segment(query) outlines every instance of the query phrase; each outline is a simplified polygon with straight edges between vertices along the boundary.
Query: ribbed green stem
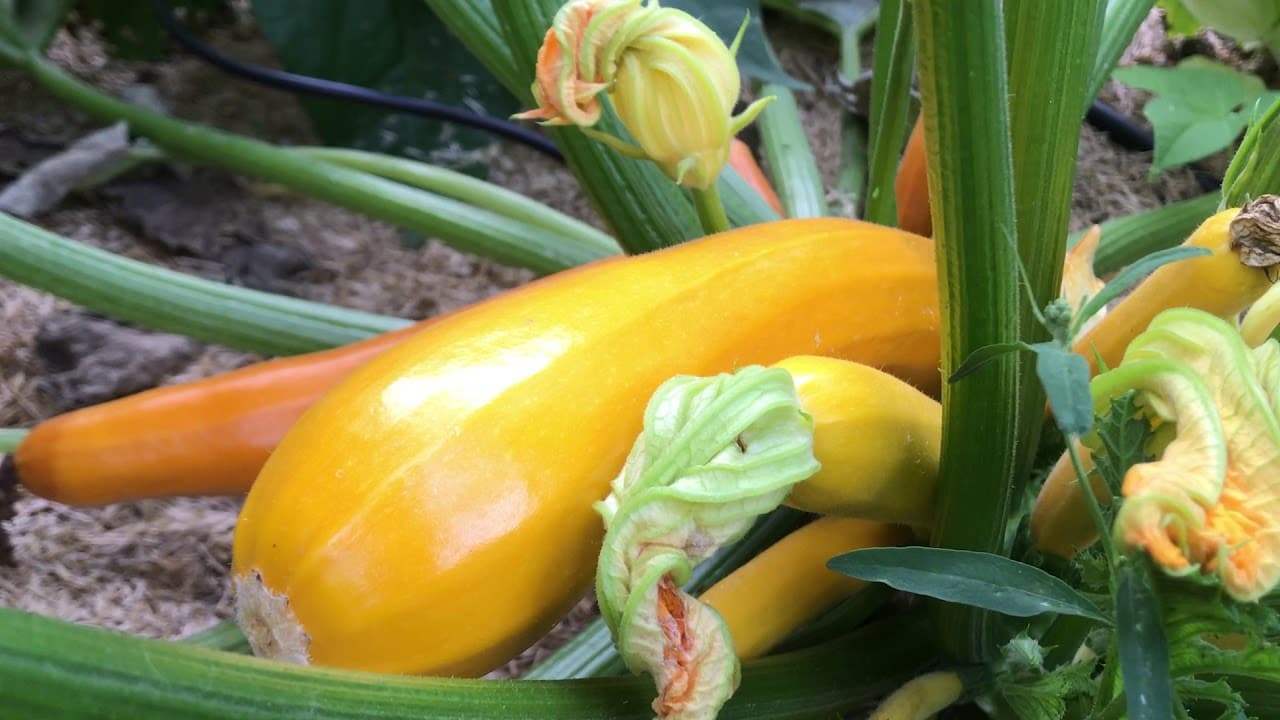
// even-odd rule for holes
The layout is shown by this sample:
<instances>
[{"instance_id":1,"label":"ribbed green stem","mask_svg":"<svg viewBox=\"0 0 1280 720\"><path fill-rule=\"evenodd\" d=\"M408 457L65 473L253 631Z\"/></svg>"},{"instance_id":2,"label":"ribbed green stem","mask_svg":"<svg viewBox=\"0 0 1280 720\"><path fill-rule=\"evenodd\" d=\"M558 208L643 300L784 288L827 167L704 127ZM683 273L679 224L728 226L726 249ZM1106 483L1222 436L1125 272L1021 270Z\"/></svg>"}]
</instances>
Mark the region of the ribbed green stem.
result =
<instances>
[{"instance_id":1,"label":"ribbed green stem","mask_svg":"<svg viewBox=\"0 0 1280 720\"><path fill-rule=\"evenodd\" d=\"M717 181L717 186L729 220L733 227L741 227L780 219L779 215L758 192L731 166L725 165Z\"/></svg>"},{"instance_id":2,"label":"ribbed green stem","mask_svg":"<svg viewBox=\"0 0 1280 720\"><path fill-rule=\"evenodd\" d=\"M760 134L772 181L787 216L793 218L818 217L830 214L825 199L825 191L813 152L806 136L794 95L786 86L774 83L765 83L758 94L763 97L773 95L775 99L759 119Z\"/></svg>"},{"instance_id":3,"label":"ribbed green stem","mask_svg":"<svg viewBox=\"0 0 1280 720\"><path fill-rule=\"evenodd\" d=\"M9 428L0 429L0 453L10 453L15 450L29 431L25 429Z\"/></svg>"},{"instance_id":4,"label":"ribbed green stem","mask_svg":"<svg viewBox=\"0 0 1280 720\"><path fill-rule=\"evenodd\" d=\"M720 198L718 186L714 184L703 190L695 189L691 191L697 213L703 229L706 234L712 234L726 231L730 229L730 224L723 204Z\"/></svg>"},{"instance_id":5,"label":"ribbed green stem","mask_svg":"<svg viewBox=\"0 0 1280 720\"><path fill-rule=\"evenodd\" d=\"M605 254L616 254L622 251L613 238L588 224L515 192L453 170L406 158L352 149L321 147L304 147L296 150L310 157L362 171L467 203L517 221L558 234L564 241L578 244L587 250Z\"/></svg>"},{"instance_id":6,"label":"ribbed green stem","mask_svg":"<svg viewBox=\"0 0 1280 720\"><path fill-rule=\"evenodd\" d=\"M876 31L870 123L870 162L868 174L867 206L864 216L868 221L892 227L898 226L894 185L910 112L910 90L915 57L915 43L911 4L903 0L882 0Z\"/></svg>"},{"instance_id":7,"label":"ribbed green stem","mask_svg":"<svg viewBox=\"0 0 1280 720\"><path fill-rule=\"evenodd\" d=\"M1240 207L1255 198L1268 194L1280 194L1280 163L1275 162L1280 153L1280 97L1268 107L1259 107L1257 117L1250 125L1224 177L1221 208Z\"/></svg>"},{"instance_id":8,"label":"ribbed green stem","mask_svg":"<svg viewBox=\"0 0 1280 720\"><path fill-rule=\"evenodd\" d=\"M868 162L868 129L866 121L847 109L842 109L841 114L841 157L835 188L846 197L855 215L862 207L867 187ZM838 28L840 43L840 75L843 82L853 83L861 73L860 44L861 38L870 27L874 26L879 14L878 9L867 17L864 26Z\"/></svg>"},{"instance_id":9,"label":"ribbed green stem","mask_svg":"<svg viewBox=\"0 0 1280 720\"><path fill-rule=\"evenodd\" d=\"M183 638L179 642L188 645L207 649L240 654L252 654L252 649L240 628L234 620L226 620L198 633Z\"/></svg>"},{"instance_id":10,"label":"ribbed green stem","mask_svg":"<svg viewBox=\"0 0 1280 720\"><path fill-rule=\"evenodd\" d=\"M1089 75L1099 39L1100 20L1106 0L1079 0L1045 3L1040 0L1005 0L1004 5L1008 49L1010 117L1018 252L1030 282L1030 293L1041 306L1059 295L1072 200L1077 154ZM1025 362L1020 371L1021 404L1013 496L1019 497L1035 461L1044 418L1045 392L1035 376L1035 363ZM1023 302L1019 322L1023 341L1036 342L1050 339L1049 331L1036 321L1039 308Z\"/></svg>"},{"instance_id":11,"label":"ribbed green stem","mask_svg":"<svg viewBox=\"0 0 1280 720\"><path fill-rule=\"evenodd\" d=\"M148 138L172 155L198 163L208 164L275 182L296 191L434 237L466 251L545 274L571 267L608 255L597 248L568 243L553 233L366 173L311 159L277 146L179 120L116 99L77 80L42 58L26 56L24 66L44 89L78 109L108 121L127 121L132 132Z\"/></svg>"},{"instance_id":12,"label":"ribbed green stem","mask_svg":"<svg viewBox=\"0 0 1280 720\"><path fill-rule=\"evenodd\" d=\"M1212 193L1200 197L1171 204L1167 206L1108 221L1101 224L1101 238L1094 263L1095 272L1100 276L1112 273L1141 258L1154 252L1181 244L1200 224L1218 209L1219 194ZM1083 231L1070 235L1068 247L1073 247L1083 235Z\"/></svg>"},{"instance_id":13,"label":"ribbed green stem","mask_svg":"<svg viewBox=\"0 0 1280 720\"><path fill-rule=\"evenodd\" d=\"M1148 15L1154 5L1154 0L1110 0L1106 4L1105 13L1102 23L1102 33L1086 88L1086 99L1084 104L1085 108L1094 100L1125 50L1131 42L1137 30Z\"/></svg>"},{"instance_id":14,"label":"ribbed green stem","mask_svg":"<svg viewBox=\"0 0 1280 720\"><path fill-rule=\"evenodd\" d=\"M597 618L567 643L524 675L526 679L551 680L615 675L625 672L625 666L614 645L608 628L604 621ZM748 561L760 552L800 527L811 517L806 514L784 506L759 519L748 533L737 543L721 550L697 567L685 587L688 592L696 595L710 587Z\"/></svg>"},{"instance_id":15,"label":"ribbed green stem","mask_svg":"<svg viewBox=\"0 0 1280 720\"><path fill-rule=\"evenodd\" d=\"M158 330L183 334L196 339L263 354L294 354L341 345L410 324L406 321L217 283L128 259L74 242L0 212L0 274L20 283L57 295L93 311Z\"/></svg>"},{"instance_id":16,"label":"ribbed green stem","mask_svg":"<svg viewBox=\"0 0 1280 720\"><path fill-rule=\"evenodd\" d=\"M1005 39L1001 3L985 0L966 3L964 13L945 0L917 0L914 6L928 163L928 177L938 261L942 327L942 377L949 377L971 353L984 346L1018 341L1019 298ZM941 461L932 541L937 546L1003 554L1006 523L1014 474L1018 426L1020 354L1008 353L957 383L944 385ZM935 615L947 650L964 661L990 658L996 650L995 623L990 614L968 607L941 605Z\"/></svg>"},{"instance_id":17,"label":"ribbed green stem","mask_svg":"<svg viewBox=\"0 0 1280 720\"><path fill-rule=\"evenodd\" d=\"M128 637L10 610L0 610L0 689L5 717L80 720L110 717L134 720L323 720L380 718L387 720L524 718L548 720L650 718L651 680L639 677L553 682L494 681L421 678L307 668L172 643ZM745 665L740 689L719 718L793 718L854 708L871 701L921 669L931 659L927 636L918 617L905 616L885 621L814 649Z\"/></svg>"}]
</instances>

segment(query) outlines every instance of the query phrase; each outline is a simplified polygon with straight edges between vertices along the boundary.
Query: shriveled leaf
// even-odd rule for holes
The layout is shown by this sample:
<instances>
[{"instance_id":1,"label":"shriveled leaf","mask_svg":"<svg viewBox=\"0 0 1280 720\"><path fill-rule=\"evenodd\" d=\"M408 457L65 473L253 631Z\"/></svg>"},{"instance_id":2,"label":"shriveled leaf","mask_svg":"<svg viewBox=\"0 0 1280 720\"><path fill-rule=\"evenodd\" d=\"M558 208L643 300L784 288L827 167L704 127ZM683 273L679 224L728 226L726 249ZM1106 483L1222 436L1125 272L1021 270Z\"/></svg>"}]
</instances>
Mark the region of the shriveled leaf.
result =
<instances>
[{"instance_id":1,"label":"shriveled leaf","mask_svg":"<svg viewBox=\"0 0 1280 720\"><path fill-rule=\"evenodd\" d=\"M86 135L65 149L34 166L0 192L0 210L24 218L31 218L53 208L67 195L77 188L89 183L98 173L121 162L130 149L127 125L122 122Z\"/></svg>"},{"instance_id":2,"label":"shriveled leaf","mask_svg":"<svg viewBox=\"0 0 1280 720\"><path fill-rule=\"evenodd\" d=\"M1084 357L1053 342L1042 342L1030 346L1036 355L1036 373L1047 395L1055 421L1064 434L1085 435L1091 430L1094 415L1091 395L1089 389L1090 369Z\"/></svg>"},{"instance_id":3,"label":"shriveled leaf","mask_svg":"<svg viewBox=\"0 0 1280 720\"><path fill-rule=\"evenodd\" d=\"M1083 323L1103 308L1110 302L1124 293L1152 272L1162 266L1180 260L1210 254L1207 248L1184 246L1179 246L1155 252L1131 264L1118 274L1096 295L1087 300L1073 321L1073 332L1078 332Z\"/></svg>"},{"instance_id":4,"label":"shriveled leaf","mask_svg":"<svg viewBox=\"0 0 1280 720\"><path fill-rule=\"evenodd\" d=\"M1035 351L1032 345L1022 342L1014 342L1010 343L1001 343L984 346L971 353L947 381L954 383L975 372L1004 354L1021 351Z\"/></svg>"},{"instance_id":5,"label":"shriveled leaf","mask_svg":"<svg viewBox=\"0 0 1280 720\"><path fill-rule=\"evenodd\" d=\"M1084 617L1107 622L1105 615L1090 601L1061 580L1037 568L994 554L944 548L904 547L857 550L832 558L827 567L851 577L887 584L895 589L1020 617L1028 617L1050 612Z\"/></svg>"},{"instance_id":6,"label":"shriveled leaf","mask_svg":"<svg viewBox=\"0 0 1280 720\"><path fill-rule=\"evenodd\" d=\"M750 19L737 54L739 69L743 75L766 82L774 82L798 89L808 89L808 85L790 76L783 70L764 33L760 0L665 0L662 5L681 9L700 20L718 34L726 44L732 43L748 14Z\"/></svg>"},{"instance_id":7,"label":"shriveled leaf","mask_svg":"<svg viewBox=\"0 0 1280 720\"><path fill-rule=\"evenodd\" d=\"M1123 564L1117 571L1116 618L1119 658L1123 676L1126 704L1130 720L1166 720L1174 717L1175 698L1172 684L1169 648L1159 606L1145 558Z\"/></svg>"}]
</instances>

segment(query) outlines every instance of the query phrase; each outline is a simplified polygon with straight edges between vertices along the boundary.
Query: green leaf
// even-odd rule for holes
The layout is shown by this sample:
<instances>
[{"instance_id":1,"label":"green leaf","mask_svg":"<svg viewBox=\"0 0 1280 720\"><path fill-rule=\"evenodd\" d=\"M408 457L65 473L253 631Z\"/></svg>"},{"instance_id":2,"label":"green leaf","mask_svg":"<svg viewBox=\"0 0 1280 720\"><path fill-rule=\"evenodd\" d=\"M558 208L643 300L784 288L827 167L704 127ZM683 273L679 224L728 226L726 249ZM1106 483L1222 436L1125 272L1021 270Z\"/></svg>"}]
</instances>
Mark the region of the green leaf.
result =
<instances>
[{"instance_id":1,"label":"green leaf","mask_svg":"<svg viewBox=\"0 0 1280 720\"><path fill-rule=\"evenodd\" d=\"M1095 662L1077 662L1064 664L1048 673L1044 667L1045 649L1034 639L1023 633L1011 640L1002 650L1002 659L998 665L994 680L995 689L1020 720L1061 720L1066 713L1068 700L1088 693L1093 689L1092 674Z\"/></svg>"},{"instance_id":2,"label":"green leaf","mask_svg":"<svg viewBox=\"0 0 1280 720\"><path fill-rule=\"evenodd\" d=\"M1073 335L1078 332L1080 327L1090 318L1112 301L1127 291L1159 267L1180 260L1210 254L1210 249L1188 246L1178 246L1153 253L1130 265L1118 274L1101 290L1087 300L1073 320Z\"/></svg>"},{"instance_id":3,"label":"green leaf","mask_svg":"<svg viewBox=\"0 0 1280 720\"><path fill-rule=\"evenodd\" d=\"M72 5L72 0L0 0L0 39L10 38L24 49L40 52L44 50L62 23Z\"/></svg>"},{"instance_id":4,"label":"green leaf","mask_svg":"<svg viewBox=\"0 0 1280 720\"><path fill-rule=\"evenodd\" d=\"M1202 26L1193 14L1178 0L1158 0L1157 5L1164 11L1166 31L1168 35L1176 37L1190 37L1198 33Z\"/></svg>"},{"instance_id":5,"label":"green leaf","mask_svg":"<svg viewBox=\"0 0 1280 720\"><path fill-rule=\"evenodd\" d=\"M726 44L732 44L744 22L749 17L748 25L738 50L737 58L740 71L744 76L767 82L776 83L797 89L808 89L809 85L793 78L782 69L766 37L761 19L762 13L759 0L665 0L664 6L678 8L699 19L719 35Z\"/></svg>"},{"instance_id":6,"label":"green leaf","mask_svg":"<svg viewBox=\"0 0 1280 720\"><path fill-rule=\"evenodd\" d=\"M1034 351L1034 347L1027 343L1019 341L1018 342L1000 343L980 347L967 357L948 379L950 383L956 382L972 374L981 368L1005 354L1013 352L1026 351Z\"/></svg>"},{"instance_id":7,"label":"green leaf","mask_svg":"<svg viewBox=\"0 0 1280 720\"><path fill-rule=\"evenodd\" d=\"M830 559L828 567L851 577L877 582L883 582L896 589L1018 617L1029 617L1048 612L1085 617L1104 622L1109 621L1094 604L1061 580L1037 568L995 554L942 548L903 547L856 550Z\"/></svg>"},{"instance_id":8,"label":"green leaf","mask_svg":"<svg viewBox=\"0 0 1280 720\"><path fill-rule=\"evenodd\" d=\"M1178 698L1185 705L1195 703L1209 703L1220 706L1222 711L1217 720L1232 720L1246 718L1249 708L1243 697L1231 687L1227 681L1222 679L1211 681L1188 677L1179 677L1174 679L1175 690ZM1207 717L1202 710L1191 717Z\"/></svg>"},{"instance_id":9,"label":"green leaf","mask_svg":"<svg viewBox=\"0 0 1280 720\"><path fill-rule=\"evenodd\" d=\"M1089 390L1090 370L1088 363L1084 357L1052 342L1042 342L1030 346L1036 354L1036 374L1047 395L1055 421L1064 434L1085 435L1091 430L1094 416L1092 398Z\"/></svg>"},{"instance_id":10,"label":"green leaf","mask_svg":"<svg viewBox=\"0 0 1280 720\"><path fill-rule=\"evenodd\" d=\"M1129 392L1111 400L1109 411L1099 419L1097 434L1103 449L1093 454L1095 466L1110 490L1113 497L1119 497L1124 476L1133 465L1149 461L1151 457L1146 450L1147 442L1151 434L1151 427L1136 405L1134 392Z\"/></svg>"},{"instance_id":11,"label":"green leaf","mask_svg":"<svg viewBox=\"0 0 1280 720\"><path fill-rule=\"evenodd\" d=\"M799 20L813 24L838 37L844 32L857 30L874 21L879 9L878 0L763 0L761 4L768 8L786 14Z\"/></svg>"},{"instance_id":12,"label":"green leaf","mask_svg":"<svg viewBox=\"0 0 1280 720\"><path fill-rule=\"evenodd\" d=\"M1252 113L1255 101L1269 95L1263 82L1257 77L1197 55L1182 62L1175 68L1133 67L1117 69L1112 76L1129 85L1153 92L1156 96L1145 105L1143 112L1154 126L1155 142L1152 177L1163 170L1203 158L1229 146L1245 127Z\"/></svg>"},{"instance_id":13,"label":"green leaf","mask_svg":"<svg viewBox=\"0 0 1280 720\"><path fill-rule=\"evenodd\" d=\"M1174 694L1171 677L1169 648L1157 598L1154 591L1145 558L1139 558L1134 561L1125 563L1117 570L1116 617L1118 648L1129 720L1167 720L1174 717Z\"/></svg>"},{"instance_id":14,"label":"green leaf","mask_svg":"<svg viewBox=\"0 0 1280 720\"><path fill-rule=\"evenodd\" d=\"M167 41L165 33L157 20L152 0L99 0L95 2L79 2L77 10L84 22L97 22L116 56L127 59L156 59L161 56ZM225 7L225 0L173 0L167 3L175 14L181 12L185 18L195 17L197 13L212 13Z\"/></svg>"},{"instance_id":15,"label":"green leaf","mask_svg":"<svg viewBox=\"0 0 1280 720\"><path fill-rule=\"evenodd\" d=\"M399 0L369 0L356 4L338 0L253 0L253 10L261 30L288 71L375 89L387 93L436 101L503 118L519 110L514 98L462 46L424 3ZM330 99L302 98L318 134L327 143L457 165L466 165L465 151L489 145L495 138L482 131L407 114Z\"/></svg>"}]
</instances>

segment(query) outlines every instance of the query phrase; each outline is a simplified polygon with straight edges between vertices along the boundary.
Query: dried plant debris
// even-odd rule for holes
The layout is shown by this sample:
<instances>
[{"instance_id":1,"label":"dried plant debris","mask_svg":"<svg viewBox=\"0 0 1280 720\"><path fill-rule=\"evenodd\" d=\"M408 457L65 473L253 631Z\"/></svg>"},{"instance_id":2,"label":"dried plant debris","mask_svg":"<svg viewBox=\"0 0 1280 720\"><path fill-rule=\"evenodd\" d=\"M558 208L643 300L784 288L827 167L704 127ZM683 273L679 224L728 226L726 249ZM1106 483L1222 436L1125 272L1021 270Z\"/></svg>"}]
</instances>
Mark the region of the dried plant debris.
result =
<instances>
[{"instance_id":1,"label":"dried plant debris","mask_svg":"<svg viewBox=\"0 0 1280 720\"><path fill-rule=\"evenodd\" d=\"M46 400L57 410L63 412L129 395L159 384L169 375L181 369L199 353L202 344L185 337L139 330L78 311L47 316L36 337L36 352L46 370L37 383Z\"/></svg>"}]
</instances>

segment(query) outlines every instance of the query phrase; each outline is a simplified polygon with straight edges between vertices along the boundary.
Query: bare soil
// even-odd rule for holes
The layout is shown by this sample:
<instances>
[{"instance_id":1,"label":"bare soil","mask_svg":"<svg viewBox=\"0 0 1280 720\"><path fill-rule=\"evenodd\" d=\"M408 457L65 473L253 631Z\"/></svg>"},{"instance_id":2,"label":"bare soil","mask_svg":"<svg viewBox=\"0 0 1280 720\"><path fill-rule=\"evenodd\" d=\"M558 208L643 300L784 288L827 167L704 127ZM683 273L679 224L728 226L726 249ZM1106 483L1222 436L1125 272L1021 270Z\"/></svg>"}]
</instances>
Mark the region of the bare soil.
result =
<instances>
[{"instance_id":1,"label":"bare soil","mask_svg":"<svg viewBox=\"0 0 1280 720\"><path fill-rule=\"evenodd\" d=\"M528 281L530 274L453 251L433 240L421 249L407 249L395 227L223 173L172 165L149 169L70 198L35 221L47 229L90 245L201 276L386 314L417 318L445 312ZM0 605L152 637L178 638L229 616L232 606L226 575L238 499L185 499L139 502L90 509L65 507L23 494L7 527L14 544L15 566L0 568ZM84 325L81 311L51 296L0 279L0 427L28 427L59 411L157 384L174 383L217 373L255 360L252 355L190 342L131 343L145 356L161 359L113 376L114 362L94 358L113 343L67 339L66 328ZM148 88L179 117L282 143L314 143L305 115L292 97L226 77L181 53L156 64L110 59L94 36L62 34L50 53L62 67L97 86L119 92ZM1083 133L1072 226L1076 228L1200 194L1189 172L1175 171L1148 182L1149 154L1121 152L1087 126ZM0 185L99 125L43 93L18 72L0 71ZM773 32L786 68L815 87L798 98L827 187L833 185L839 157L839 116L846 97L835 74L836 47L797 27ZM493 152L491 179L588 221L599 223L567 170L522 147L501 147ZM236 57L272 64L271 52L246 22L214 32L212 43ZM1163 39L1155 14L1126 57L1126 62L1172 63L1180 50ZM589 598L547 642L499 674L516 673L591 617ZM1126 111L1135 112L1142 98L1114 84L1105 96ZM63 337L63 350L54 352L40 338Z\"/></svg>"}]
</instances>

